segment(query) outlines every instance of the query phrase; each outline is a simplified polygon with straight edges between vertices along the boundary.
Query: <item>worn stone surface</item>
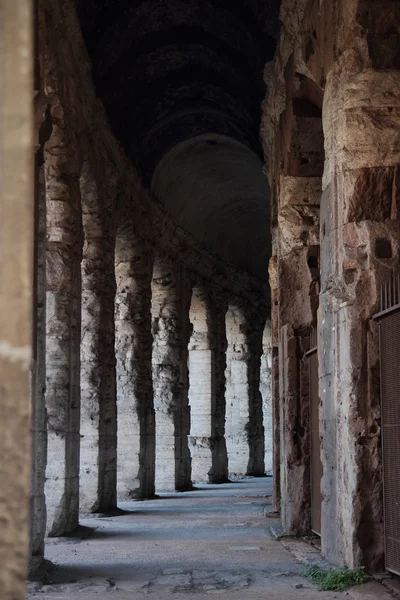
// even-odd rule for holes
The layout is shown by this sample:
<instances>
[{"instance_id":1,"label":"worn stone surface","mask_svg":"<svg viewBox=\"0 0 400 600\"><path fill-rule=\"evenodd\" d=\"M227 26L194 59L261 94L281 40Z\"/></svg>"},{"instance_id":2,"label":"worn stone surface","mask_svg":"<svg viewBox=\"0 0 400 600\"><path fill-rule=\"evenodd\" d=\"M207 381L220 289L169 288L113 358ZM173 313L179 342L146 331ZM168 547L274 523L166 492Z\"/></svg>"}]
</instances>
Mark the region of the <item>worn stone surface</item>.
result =
<instances>
[{"instance_id":1,"label":"worn stone surface","mask_svg":"<svg viewBox=\"0 0 400 600\"><path fill-rule=\"evenodd\" d=\"M215 292L207 293L200 287L196 286L193 290L190 312L190 318L192 333L189 342L189 394L190 416L191 421L189 443L192 461L192 482L207 481L211 483L221 483L227 480L228 474L227 454L225 439L225 353L226 349L225 322L223 311L216 303Z\"/></svg>"},{"instance_id":2,"label":"worn stone surface","mask_svg":"<svg viewBox=\"0 0 400 600\"><path fill-rule=\"evenodd\" d=\"M121 505L127 512L122 515L100 519L84 519L84 525L97 527L87 538L53 540L47 547L47 555L57 566L49 575L46 584L28 593L29 600L44 598L51 600L104 600L111 597L121 600L152 598L156 600L186 599L191 597L202 600L212 597L239 600L256 600L260 598L275 600L334 600L338 592L322 592L301 575L305 567L283 545L272 538L263 515L263 509L271 505L272 480L268 478L250 479L219 486L203 484L200 489L183 494L166 494L155 500L143 502L125 502ZM268 520L268 524L278 524L276 518Z\"/></svg>"},{"instance_id":3,"label":"worn stone surface","mask_svg":"<svg viewBox=\"0 0 400 600\"><path fill-rule=\"evenodd\" d=\"M6 600L23 600L25 596L25 580L27 568L29 529L29 494L31 459L30 419L31 407L30 384L30 369L32 341L32 298L33 270L32 251L34 227L33 158L33 136L32 85L33 63L31 51L32 35L32 7L30 2L19 0L15 2L0 2L0 76L3 88L0 103L0 264L0 332L0 404L1 408L0 431L1 475L0 498L0 585L2 597Z\"/></svg>"},{"instance_id":4,"label":"worn stone surface","mask_svg":"<svg viewBox=\"0 0 400 600\"><path fill-rule=\"evenodd\" d=\"M117 450L116 383L114 308L116 284L114 266L115 232L115 221L113 217L113 205L115 200L110 193L109 189L93 171L93 167L87 161L83 166L80 179L84 240L81 267L82 286L81 307L82 313L80 386L81 390L80 459L80 508L82 512L99 512L116 508Z\"/></svg>"},{"instance_id":5,"label":"worn stone surface","mask_svg":"<svg viewBox=\"0 0 400 600\"><path fill-rule=\"evenodd\" d=\"M227 355L226 380L226 439L228 456L229 472L233 476L250 474L259 475L264 475L264 432L262 416L262 400L260 392L260 362L262 350L262 322L254 323L250 317L234 307L229 307L226 316Z\"/></svg>"},{"instance_id":6,"label":"worn stone surface","mask_svg":"<svg viewBox=\"0 0 400 600\"><path fill-rule=\"evenodd\" d=\"M155 424L152 377L151 289L153 258L151 250L135 236L131 226L121 228L118 234L115 257L117 288L115 311L116 333L117 383L118 433L118 500L125 500L131 498L151 498L155 493Z\"/></svg>"},{"instance_id":7,"label":"worn stone surface","mask_svg":"<svg viewBox=\"0 0 400 600\"><path fill-rule=\"evenodd\" d=\"M46 474L47 528L50 535L58 535L74 530L78 524L79 498L80 364L81 310L81 292L82 214L79 181L80 164L69 123L58 96L58 83L49 71L46 82L51 102L52 134L45 147L47 226L46 274L47 280L46 315L46 401L48 432L48 454Z\"/></svg>"},{"instance_id":8,"label":"worn stone surface","mask_svg":"<svg viewBox=\"0 0 400 600\"><path fill-rule=\"evenodd\" d=\"M188 436L190 432L190 415L188 399L188 368L189 312L191 292L191 285L187 274L180 267L175 265L166 257L157 257L153 273L152 290L153 354L152 358L153 374L154 403L156 422L156 490L171 490L183 491L191 488L191 459L188 444Z\"/></svg>"},{"instance_id":9,"label":"worn stone surface","mask_svg":"<svg viewBox=\"0 0 400 600\"><path fill-rule=\"evenodd\" d=\"M377 331L370 318L379 308L379 289L396 266L398 258L398 194L397 173L399 161L398 131L399 127L398 4L354 0L344 3L311 1L298 3L283 0L281 8L282 30L275 60L265 74L273 83L265 101L262 125L263 144L268 156L272 201L273 242L277 255L279 319L273 327L277 333L289 327L280 355L296 342L298 355L307 327L315 324L318 305L320 424L323 466L322 551L335 563L380 568L382 557L382 490L380 440ZM282 499L288 491L288 506L282 505L283 515L291 513L295 520L304 518L304 506L301 499L305 487L299 485L297 494L286 475L281 476ZM293 367L293 383L300 396L294 414L304 414L307 398L300 390L302 382L307 383L300 370ZM301 459L292 456L286 465L291 478L299 465L299 477L308 460L306 444ZM289 444L281 441L281 465L285 465ZM306 187L314 190L311 204L307 200ZM281 433L293 426L287 422L279 425ZM318 243L320 247L319 265L315 260ZM285 383L286 375L280 374L281 384Z\"/></svg>"},{"instance_id":10,"label":"worn stone surface","mask_svg":"<svg viewBox=\"0 0 400 600\"><path fill-rule=\"evenodd\" d=\"M264 329L262 342L263 350L260 369L260 390L262 397L263 407L264 443L264 451L265 473L272 473L273 469L273 409L272 386L273 353L272 346L272 341L271 322L267 321Z\"/></svg>"}]
</instances>

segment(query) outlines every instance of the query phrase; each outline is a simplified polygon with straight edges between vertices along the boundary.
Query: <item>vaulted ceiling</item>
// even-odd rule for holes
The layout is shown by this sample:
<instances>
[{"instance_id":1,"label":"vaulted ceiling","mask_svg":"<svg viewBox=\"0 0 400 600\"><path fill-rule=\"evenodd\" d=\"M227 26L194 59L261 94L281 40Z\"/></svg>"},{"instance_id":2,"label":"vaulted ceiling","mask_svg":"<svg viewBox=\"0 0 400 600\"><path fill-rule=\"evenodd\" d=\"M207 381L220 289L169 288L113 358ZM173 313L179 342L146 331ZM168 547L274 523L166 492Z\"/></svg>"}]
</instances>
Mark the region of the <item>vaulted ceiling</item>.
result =
<instances>
[{"instance_id":1,"label":"vaulted ceiling","mask_svg":"<svg viewBox=\"0 0 400 600\"><path fill-rule=\"evenodd\" d=\"M270 249L268 183L262 171L262 153L259 138L261 103L265 93L263 74L265 63L273 58L278 30L278 0L79 0L79 9L84 37L93 66L93 75L99 97L103 100L112 129L141 175L144 183L177 221L220 257L265 280Z\"/></svg>"}]
</instances>

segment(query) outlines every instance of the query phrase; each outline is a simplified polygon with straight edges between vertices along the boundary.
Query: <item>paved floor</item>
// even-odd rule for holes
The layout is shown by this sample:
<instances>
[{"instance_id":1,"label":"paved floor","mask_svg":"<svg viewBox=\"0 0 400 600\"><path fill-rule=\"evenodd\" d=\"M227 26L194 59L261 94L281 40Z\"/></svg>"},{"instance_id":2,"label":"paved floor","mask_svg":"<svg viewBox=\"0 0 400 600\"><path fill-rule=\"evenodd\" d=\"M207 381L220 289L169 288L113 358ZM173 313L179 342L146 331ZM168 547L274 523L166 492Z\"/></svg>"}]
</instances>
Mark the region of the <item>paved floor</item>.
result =
<instances>
[{"instance_id":1,"label":"paved floor","mask_svg":"<svg viewBox=\"0 0 400 600\"><path fill-rule=\"evenodd\" d=\"M321 592L300 575L305 569L281 543L274 540L269 532L270 525L278 525L278 520L264 517L264 508L271 509L272 479L252 479L220 486L204 485L189 493L163 494L159 499L143 502L127 502L120 505L124 512L118 516L83 519L82 525L93 528L75 537L47 540L46 557L57 566L49 575L45 585L29 584L29 598L56 600L93 600L110 599L110 592L115 600L139 600L148 596L153 600L179 600L194 595L196 600L210 599L210 595L231 600L328 600L341 597L339 593Z\"/></svg>"}]
</instances>

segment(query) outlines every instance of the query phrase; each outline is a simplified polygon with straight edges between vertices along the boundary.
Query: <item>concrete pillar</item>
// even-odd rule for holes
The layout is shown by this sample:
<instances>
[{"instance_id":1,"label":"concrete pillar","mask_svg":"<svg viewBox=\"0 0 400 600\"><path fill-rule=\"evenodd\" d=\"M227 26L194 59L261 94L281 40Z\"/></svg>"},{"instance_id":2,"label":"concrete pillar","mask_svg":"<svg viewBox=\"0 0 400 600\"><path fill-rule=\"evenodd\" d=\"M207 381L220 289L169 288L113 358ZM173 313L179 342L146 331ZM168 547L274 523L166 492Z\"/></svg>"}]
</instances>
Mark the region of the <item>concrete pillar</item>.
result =
<instances>
[{"instance_id":1,"label":"concrete pillar","mask_svg":"<svg viewBox=\"0 0 400 600\"><path fill-rule=\"evenodd\" d=\"M25 584L28 559L30 454L30 407L31 403L29 387L32 335L32 295L33 213L33 188L32 91L33 87L32 70L32 3L26 0L0 0L0 68L2 87L0 102L0 285L0 379L1 383L0 394L1 415L0 424L0 512L1 516L0 537L0 586L2 598L6 600L23 600L25 596Z\"/></svg>"},{"instance_id":2,"label":"concrete pillar","mask_svg":"<svg viewBox=\"0 0 400 600\"><path fill-rule=\"evenodd\" d=\"M271 321L267 320L263 333L262 346L261 366L260 371L260 390L262 398L264 433L264 454L265 472L272 474L273 468L273 424L272 411L273 413L272 400L272 340Z\"/></svg>"},{"instance_id":3,"label":"concrete pillar","mask_svg":"<svg viewBox=\"0 0 400 600\"><path fill-rule=\"evenodd\" d=\"M256 322L247 318L242 310L229 307L226 316L227 354L226 383L226 438L229 466L229 474L233 476L250 475L264 475L264 451L262 413L262 403L260 391L260 360L262 349L262 327Z\"/></svg>"},{"instance_id":4,"label":"concrete pillar","mask_svg":"<svg viewBox=\"0 0 400 600\"><path fill-rule=\"evenodd\" d=\"M373 71L367 58L365 70L361 72L358 61L355 73L337 64L328 77L323 110L326 156L321 213L321 282L319 366L322 409L321 429L323 433L322 460L324 467L322 517L322 547L325 554L336 563L345 563L350 566L367 565L373 571L381 568L383 555L382 496L382 472L380 442L379 361L376 329L370 318L379 310L379 294L381 285L398 266L400 230L399 172L400 156L398 149L400 122L397 117L400 107L400 71ZM363 16L370 19L372 49L378 50L381 39L374 36L374 28L393 21L392 6L374 8L371 2L371 15L366 11ZM375 58L388 59L387 55L377 53Z\"/></svg>"},{"instance_id":5,"label":"concrete pillar","mask_svg":"<svg viewBox=\"0 0 400 600\"><path fill-rule=\"evenodd\" d=\"M117 434L116 411L116 390L114 336L114 310L115 288L114 256L115 242L114 220L112 212L112 199L108 195L109 190L104 186L100 187L87 161L83 166L80 182L83 216L84 243L81 269L82 279L82 322L81 345L81 432L80 469L80 507L82 512L95 512L106 511L116 507L116 456Z\"/></svg>"},{"instance_id":6,"label":"concrete pillar","mask_svg":"<svg viewBox=\"0 0 400 600\"><path fill-rule=\"evenodd\" d=\"M153 278L152 289L153 345L153 374L154 400L156 415L156 490L174 490L183 491L191 488L191 461L187 438L190 432L190 415L188 401L188 370L189 312L191 289L190 283L181 267L172 263L168 257L156 259Z\"/></svg>"},{"instance_id":7,"label":"concrete pillar","mask_svg":"<svg viewBox=\"0 0 400 600\"><path fill-rule=\"evenodd\" d=\"M46 404L48 419L48 456L46 476L47 527L49 536L57 536L73 530L77 527L79 509L80 387L81 288L82 219L77 149L69 138L70 133L65 126L63 109L55 95L51 100L52 134L45 148L46 198L47 206L47 261L46 336Z\"/></svg>"},{"instance_id":8,"label":"concrete pillar","mask_svg":"<svg viewBox=\"0 0 400 600\"><path fill-rule=\"evenodd\" d=\"M115 313L116 335L117 379L118 447L118 499L123 500L131 498L152 498L155 492L155 425L152 378L151 289L153 263L152 250L134 234L132 226L120 231L117 237L115 257L115 265L117 288Z\"/></svg>"}]
</instances>

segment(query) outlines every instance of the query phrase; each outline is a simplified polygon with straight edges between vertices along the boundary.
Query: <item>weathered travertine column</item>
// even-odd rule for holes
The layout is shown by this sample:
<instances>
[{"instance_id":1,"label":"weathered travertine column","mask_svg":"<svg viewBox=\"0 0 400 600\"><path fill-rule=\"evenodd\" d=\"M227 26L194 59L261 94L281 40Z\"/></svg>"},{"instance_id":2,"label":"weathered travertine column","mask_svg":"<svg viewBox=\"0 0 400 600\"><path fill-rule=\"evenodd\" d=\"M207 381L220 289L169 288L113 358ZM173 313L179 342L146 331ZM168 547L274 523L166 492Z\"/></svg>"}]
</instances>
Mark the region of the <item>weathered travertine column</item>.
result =
<instances>
[{"instance_id":1,"label":"weathered travertine column","mask_svg":"<svg viewBox=\"0 0 400 600\"><path fill-rule=\"evenodd\" d=\"M262 346L261 366L260 371L260 390L262 397L264 431L264 435L265 471L269 473L273 472L273 419L272 415L273 411L272 388L272 342L271 321L267 320L263 333Z\"/></svg>"},{"instance_id":2,"label":"weathered travertine column","mask_svg":"<svg viewBox=\"0 0 400 600\"><path fill-rule=\"evenodd\" d=\"M32 457L30 523L30 572L34 572L40 565L44 558L44 541L46 525L46 501L44 492L47 455L47 430L45 400L46 376L46 202L43 157L43 148L39 148L35 157L35 243L34 264L35 284L33 290L33 351L31 388L32 392Z\"/></svg>"},{"instance_id":3,"label":"weathered travertine column","mask_svg":"<svg viewBox=\"0 0 400 600\"><path fill-rule=\"evenodd\" d=\"M246 319L246 335L248 347L248 357L247 361L248 367L247 374L249 389L249 411L248 434L250 452L248 469L250 474L256 476L263 476L265 473L265 447L263 415L263 402L260 387L260 380L261 358L263 350L262 344L265 321L265 316L260 314L254 315L249 314Z\"/></svg>"},{"instance_id":4,"label":"weathered travertine column","mask_svg":"<svg viewBox=\"0 0 400 600\"><path fill-rule=\"evenodd\" d=\"M55 536L74 530L78 524L79 503L80 393L81 282L82 224L81 200L79 185L79 169L77 148L69 137L68 122L58 98L55 94L51 100L52 134L45 148L46 198L47 204L47 289L46 312L47 327L46 354L46 404L48 419L48 456L46 476L47 527L49 535Z\"/></svg>"},{"instance_id":5,"label":"weathered travertine column","mask_svg":"<svg viewBox=\"0 0 400 600\"><path fill-rule=\"evenodd\" d=\"M0 402L1 408L0 431L0 522L0 585L1 595L4 600L23 600L25 596L25 582L28 559L30 452L31 439L29 418L31 401L29 389L32 331L32 310L33 199L33 190L32 91L33 87L32 70L32 3L25 0L0 0L0 77L2 89L0 100L0 306Z\"/></svg>"},{"instance_id":6,"label":"weathered travertine column","mask_svg":"<svg viewBox=\"0 0 400 600\"><path fill-rule=\"evenodd\" d=\"M212 415L215 403L215 385L214 352L211 348L209 316L206 302L202 297L202 291L194 287L191 302L189 315L192 331L189 343L189 358L188 362L189 374L189 387L190 427L189 446L191 455L192 471L192 483L208 481L212 466Z\"/></svg>"},{"instance_id":7,"label":"weathered travertine column","mask_svg":"<svg viewBox=\"0 0 400 600\"><path fill-rule=\"evenodd\" d=\"M224 378L226 341L224 312L216 302L215 293L208 294L196 287L193 292L190 310L190 319L192 327L192 333L189 343L189 398L191 423L189 440L192 462L192 482L206 481L217 483L227 481L227 454L224 436L225 422L225 400L224 396L225 386Z\"/></svg>"},{"instance_id":8,"label":"weathered travertine column","mask_svg":"<svg viewBox=\"0 0 400 600\"><path fill-rule=\"evenodd\" d=\"M364 56L365 71L358 63L338 62L328 76L323 109L326 157L321 208L321 291L319 363L320 367L320 394L322 403L323 461L322 547L325 554L334 561L352 565L367 564L372 570L381 567L383 550L382 501L382 481L380 439L379 367L375 328L370 318L378 310L380 286L394 267L398 268L400 231L399 212L400 207L399 196L400 75L399 71L373 71L368 58ZM381 38L373 36L374 27L389 26L393 17L380 5L373 10L371 5L369 28L373 45L370 51L378 51ZM387 53L376 53L375 59L387 60Z\"/></svg>"},{"instance_id":9,"label":"weathered travertine column","mask_svg":"<svg viewBox=\"0 0 400 600\"><path fill-rule=\"evenodd\" d=\"M214 396L214 405L212 415L212 467L209 478L211 483L224 483L228 481L228 459L225 435L226 405L226 381L225 377L226 365L226 354L227 346L225 317L227 309L227 301L223 294L214 288L209 297L209 319L211 348L213 349L214 365L214 383L215 387Z\"/></svg>"},{"instance_id":10,"label":"weathered travertine column","mask_svg":"<svg viewBox=\"0 0 400 600\"><path fill-rule=\"evenodd\" d=\"M89 162L85 162L81 173L80 184L83 216L84 243L81 269L82 277L82 323L81 346L81 439L80 462L80 511L89 512L105 511L116 507L116 449L117 443L114 317L115 279L114 265L115 231L112 193L100 179L100 174L95 173Z\"/></svg>"},{"instance_id":11,"label":"weathered travertine column","mask_svg":"<svg viewBox=\"0 0 400 600\"><path fill-rule=\"evenodd\" d=\"M152 287L153 347L153 374L154 402L156 414L156 488L160 490L175 490L183 491L191 488L191 461L188 443L188 436L190 432L190 415L188 403L188 370L189 312L191 286L186 274L180 266L174 264L166 257L156 259Z\"/></svg>"},{"instance_id":12,"label":"weathered travertine column","mask_svg":"<svg viewBox=\"0 0 400 600\"><path fill-rule=\"evenodd\" d=\"M229 466L229 473L234 476L241 475L264 475L264 435L262 417L262 401L260 391L260 360L262 349L262 332L263 324L257 324L257 320L248 319L242 310L229 307L226 316L227 356L226 381L226 438Z\"/></svg>"},{"instance_id":13,"label":"weathered travertine column","mask_svg":"<svg viewBox=\"0 0 400 600\"><path fill-rule=\"evenodd\" d=\"M135 235L132 226L120 228L117 238L115 257L115 267L117 286L115 314L116 334L118 439L118 457L117 461L118 483L118 500L124 500L130 498L149 498L155 495L155 425L152 378L151 289L153 266L153 257L151 249Z\"/></svg>"},{"instance_id":14,"label":"weathered travertine column","mask_svg":"<svg viewBox=\"0 0 400 600\"><path fill-rule=\"evenodd\" d=\"M280 489L281 485L280 476L280 407L279 380L279 310L278 271L278 265L276 248L273 244L273 254L269 263L269 278L271 290L271 334L272 356L271 382L272 404L272 413L273 453L273 467L274 487L273 498L275 511L280 511L281 494Z\"/></svg>"}]
</instances>

